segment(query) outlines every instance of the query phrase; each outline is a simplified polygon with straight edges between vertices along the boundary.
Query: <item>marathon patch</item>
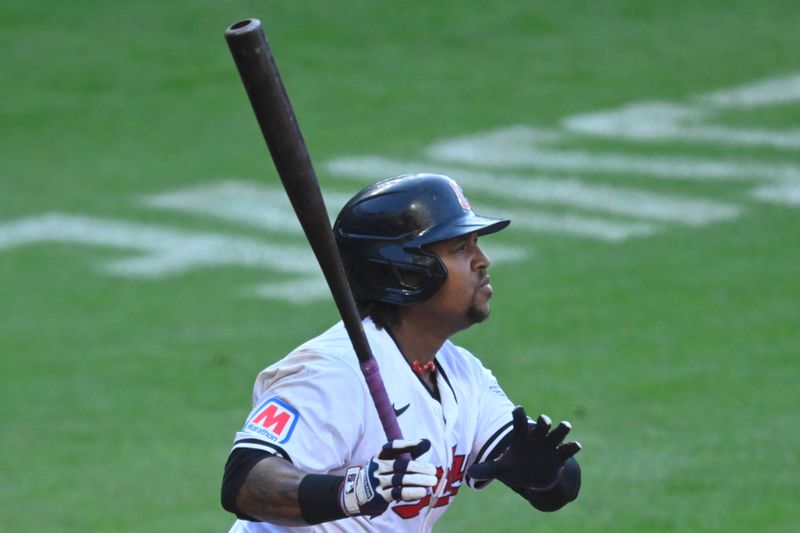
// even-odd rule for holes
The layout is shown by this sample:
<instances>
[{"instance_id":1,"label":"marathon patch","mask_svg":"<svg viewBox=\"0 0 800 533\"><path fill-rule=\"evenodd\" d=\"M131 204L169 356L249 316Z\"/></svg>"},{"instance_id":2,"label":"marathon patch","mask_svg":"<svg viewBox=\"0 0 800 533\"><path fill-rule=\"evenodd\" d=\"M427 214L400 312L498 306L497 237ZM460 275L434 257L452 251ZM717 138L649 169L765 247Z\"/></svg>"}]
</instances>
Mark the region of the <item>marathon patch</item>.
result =
<instances>
[{"instance_id":1,"label":"marathon patch","mask_svg":"<svg viewBox=\"0 0 800 533\"><path fill-rule=\"evenodd\" d=\"M299 418L298 412L293 408L278 399L274 397L262 403L253 413L248 419L245 424L243 430L257 434L273 443L282 444L289 440Z\"/></svg>"}]
</instances>

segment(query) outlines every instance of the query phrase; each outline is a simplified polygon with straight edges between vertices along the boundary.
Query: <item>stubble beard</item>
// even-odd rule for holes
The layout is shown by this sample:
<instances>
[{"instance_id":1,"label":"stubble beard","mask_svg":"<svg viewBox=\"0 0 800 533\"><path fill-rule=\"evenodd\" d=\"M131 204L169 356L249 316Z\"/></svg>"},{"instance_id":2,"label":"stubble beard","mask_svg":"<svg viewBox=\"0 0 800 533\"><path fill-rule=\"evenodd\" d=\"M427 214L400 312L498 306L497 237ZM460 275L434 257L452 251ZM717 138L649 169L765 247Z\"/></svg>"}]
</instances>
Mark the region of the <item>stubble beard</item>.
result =
<instances>
[{"instance_id":1,"label":"stubble beard","mask_svg":"<svg viewBox=\"0 0 800 533\"><path fill-rule=\"evenodd\" d=\"M478 299L479 291L476 291L474 294L466 313L469 326L470 325L480 323L487 319L490 313L488 303L488 301L483 309L478 306Z\"/></svg>"},{"instance_id":2,"label":"stubble beard","mask_svg":"<svg viewBox=\"0 0 800 533\"><path fill-rule=\"evenodd\" d=\"M480 323L487 319L490 313L489 305L488 301L490 296L486 296L486 301L483 307L479 306L478 302L481 292L481 285L480 285L474 290L471 301L466 313L467 320L469 325ZM486 269L481 269L479 276L481 284L486 278L487 274Z\"/></svg>"}]
</instances>

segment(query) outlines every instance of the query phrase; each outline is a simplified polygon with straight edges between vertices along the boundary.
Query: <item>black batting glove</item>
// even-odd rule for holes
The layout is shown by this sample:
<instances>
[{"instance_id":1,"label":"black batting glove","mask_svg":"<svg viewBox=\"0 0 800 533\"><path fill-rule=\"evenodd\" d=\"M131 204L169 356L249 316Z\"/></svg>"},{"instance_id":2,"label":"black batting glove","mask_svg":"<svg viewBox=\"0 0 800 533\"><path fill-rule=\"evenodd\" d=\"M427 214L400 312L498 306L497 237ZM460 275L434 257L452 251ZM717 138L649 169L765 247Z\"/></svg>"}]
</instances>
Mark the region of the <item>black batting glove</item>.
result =
<instances>
[{"instance_id":1,"label":"black batting glove","mask_svg":"<svg viewBox=\"0 0 800 533\"><path fill-rule=\"evenodd\" d=\"M513 410L513 428L510 445L498 459L472 465L468 470L468 475L475 480L486 480L497 479L512 488L544 492L551 490L558 482L563 471L565 462L582 448L578 442L562 443L571 428L569 422L562 422L551 432L551 420L545 415L540 415L535 425L529 425L528 418L523 408L519 406Z\"/></svg>"}]
</instances>

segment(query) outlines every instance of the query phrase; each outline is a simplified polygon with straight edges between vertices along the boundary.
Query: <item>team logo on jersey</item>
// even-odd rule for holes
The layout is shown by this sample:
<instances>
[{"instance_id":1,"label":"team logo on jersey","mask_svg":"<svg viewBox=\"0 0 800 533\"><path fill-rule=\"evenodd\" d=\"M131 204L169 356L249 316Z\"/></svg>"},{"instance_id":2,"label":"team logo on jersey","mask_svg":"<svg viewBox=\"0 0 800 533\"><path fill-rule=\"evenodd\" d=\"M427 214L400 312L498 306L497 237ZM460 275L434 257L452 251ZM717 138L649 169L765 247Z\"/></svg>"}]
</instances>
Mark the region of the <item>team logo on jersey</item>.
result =
<instances>
[{"instance_id":1,"label":"team logo on jersey","mask_svg":"<svg viewBox=\"0 0 800 533\"><path fill-rule=\"evenodd\" d=\"M411 519L416 517L420 514L422 510L432 505L433 509L449 505L459 491L464 476L466 471L466 466L465 462L466 456L462 454L456 455L456 446L453 446L451 451L452 457L452 466L446 473L442 466L437 467L436 475L438 479L437 487L442 483L446 483L441 493L432 504L430 495L413 503L403 503L392 506L392 510L403 519Z\"/></svg>"},{"instance_id":2,"label":"team logo on jersey","mask_svg":"<svg viewBox=\"0 0 800 533\"><path fill-rule=\"evenodd\" d=\"M461 188L454 180L450 180L448 183L455 194L460 204L463 209L470 210L471 206L469 202L465 196Z\"/></svg>"},{"instance_id":3,"label":"team logo on jersey","mask_svg":"<svg viewBox=\"0 0 800 533\"><path fill-rule=\"evenodd\" d=\"M272 442L280 444L289 440L299 418L299 415L296 410L278 399L274 397L267 400L258 407L248 419L245 424L244 430L257 433Z\"/></svg>"}]
</instances>

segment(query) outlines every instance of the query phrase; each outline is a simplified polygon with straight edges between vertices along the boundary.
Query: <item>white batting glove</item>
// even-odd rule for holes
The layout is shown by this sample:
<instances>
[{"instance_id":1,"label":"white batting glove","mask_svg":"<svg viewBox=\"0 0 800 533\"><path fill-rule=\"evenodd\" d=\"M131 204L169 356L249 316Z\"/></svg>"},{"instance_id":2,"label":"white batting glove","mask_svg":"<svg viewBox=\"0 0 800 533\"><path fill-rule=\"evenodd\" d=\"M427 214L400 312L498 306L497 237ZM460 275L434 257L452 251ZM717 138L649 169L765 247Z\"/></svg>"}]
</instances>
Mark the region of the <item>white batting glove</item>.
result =
<instances>
[{"instance_id":1,"label":"white batting glove","mask_svg":"<svg viewBox=\"0 0 800 533\"><path fill-rule=\"evenodd\" d=\"M429 463L397 458L407 452L414 460L430 449L431 443L426 438L414 441L394 440L386 443L379 454L372 458L367 465L348 468L340 493L340 504L346 515L379 515L386 511L391 501L414 501L426 497L437 483L436 468Z\"/></svg>"}]
</instances>

